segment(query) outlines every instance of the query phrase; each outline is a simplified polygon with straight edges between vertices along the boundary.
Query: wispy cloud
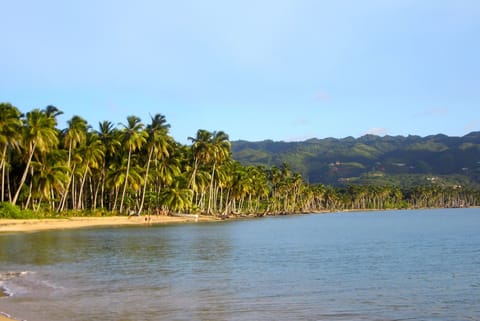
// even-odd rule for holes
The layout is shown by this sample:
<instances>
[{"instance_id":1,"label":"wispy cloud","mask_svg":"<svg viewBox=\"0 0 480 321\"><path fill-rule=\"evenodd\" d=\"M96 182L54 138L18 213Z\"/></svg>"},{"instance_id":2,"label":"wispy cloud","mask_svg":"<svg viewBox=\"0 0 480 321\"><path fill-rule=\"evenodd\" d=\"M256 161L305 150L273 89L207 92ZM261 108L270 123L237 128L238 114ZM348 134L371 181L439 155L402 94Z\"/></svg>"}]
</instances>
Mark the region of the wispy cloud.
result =
<instances>
[{"instance_id":1,"label":"wispy cloud","mask_svg":"<svg viewBox=\"0 0 480 321\"><path fill-rule=\"evenodd\" d=\"M385 128L378 127L374 127L367 130L364 134L365 135L370 135L383 136L388 134L388 130Z\"/></svg>"}]
</instances>

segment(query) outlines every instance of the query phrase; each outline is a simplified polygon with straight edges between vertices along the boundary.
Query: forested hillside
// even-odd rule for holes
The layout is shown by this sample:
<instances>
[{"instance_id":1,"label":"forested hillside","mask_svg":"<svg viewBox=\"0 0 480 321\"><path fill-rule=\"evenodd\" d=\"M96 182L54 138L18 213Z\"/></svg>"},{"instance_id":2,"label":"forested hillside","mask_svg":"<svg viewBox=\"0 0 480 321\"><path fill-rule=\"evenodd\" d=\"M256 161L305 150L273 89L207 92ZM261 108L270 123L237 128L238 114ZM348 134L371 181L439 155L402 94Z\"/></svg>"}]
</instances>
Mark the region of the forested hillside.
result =
<instances>
[{"instance_id":1,"label":"forested hillside","mask_svg":"<svg viewBox=\"0 0 480 321\"><path fill-rule=\"evenodd\" d=\"M293 170L302 174L305 179L311 183L318 183L338 185L351 184L393 184L403 186L411 186L434 182L445 185L478 185L480 181L480 132L473 132L461 137L451 137L444 135L436 135L424 137L416 136L387 136L383 137L368 135L358 138L349 137L341 139L330 138L322 139L312 139L301 142L276 142L269 140L258 142L236 141L232 142L232 148L233 158L246 165L255 165L278 166L286 162Z\"/></svg>"},{"instance_id":2,"label":"forested hillside","mask_svg":"<svg viewBox=\"0 0 480 321\"><path fill-rule=\"evenodd\" d=\"M480 206L479 175L479 133L473 133L461 138L441 136L425 137L385 137L367 136L360 138L313 140L301 143L275 143L270 141L258 143L233 142L233 150L227 132L198 129L189 146L178 144L169 133L170 125L162 114L156 114L146 123L134 115L127 116L126 122L116 125L107 120L98 123L97 130L78 114L67 121L67 128L58 128L57 118L62 112L53 105L23 113L10 103L0 103L0 218L20 218L26 215L50 217L60 215L128 215L146 213L198 213L225 217L231 215L262 215L357 209L370 209Z\"/></svg>"}]
</instances>

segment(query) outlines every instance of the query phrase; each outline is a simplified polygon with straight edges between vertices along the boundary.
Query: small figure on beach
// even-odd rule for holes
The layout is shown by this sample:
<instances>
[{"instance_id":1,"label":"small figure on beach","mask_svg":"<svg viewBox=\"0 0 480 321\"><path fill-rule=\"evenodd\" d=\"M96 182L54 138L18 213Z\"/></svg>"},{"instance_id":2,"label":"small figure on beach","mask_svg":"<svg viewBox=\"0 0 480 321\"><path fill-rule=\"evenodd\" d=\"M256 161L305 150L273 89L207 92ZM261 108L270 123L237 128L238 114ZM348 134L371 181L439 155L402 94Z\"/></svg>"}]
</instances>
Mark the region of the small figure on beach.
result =
<instances>
[{"instance_id":1,"label":"small figure on beach","mask_svg":"<svg viewBox=\"0 0 480 321\"><path fill-rule=\"evenodd\" d=\"M150 213L149 213L145 215L145 223L150 224L151 222L151 217Z\"/></svg>"}]
</instances>

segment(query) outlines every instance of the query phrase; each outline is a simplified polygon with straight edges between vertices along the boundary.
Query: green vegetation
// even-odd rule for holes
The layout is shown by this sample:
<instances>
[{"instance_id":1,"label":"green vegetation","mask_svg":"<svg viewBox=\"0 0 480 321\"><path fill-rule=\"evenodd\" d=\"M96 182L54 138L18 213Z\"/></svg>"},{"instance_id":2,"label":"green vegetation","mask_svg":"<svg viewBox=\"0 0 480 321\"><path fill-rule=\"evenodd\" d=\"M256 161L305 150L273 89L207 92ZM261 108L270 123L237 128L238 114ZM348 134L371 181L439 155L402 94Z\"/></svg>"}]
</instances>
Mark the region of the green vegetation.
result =
<instances>
[{"instance_id":1,"label":"green vegetation","mask_svg":"<svg viewBox=\"0 0 480 321\"><path fill-rule=\"evenodd\" d=\"M236 141L232 142L232 154L235 159L246 165L279 166L283 163L288 163L294 171L301 173L308 182L328 184L338 186L345 186L349 184L370 185L381 185L390 184L395 186L412 187L419 185L429 184L432 177L441 178L442 186L453 186L458 185L480 187L480 132L473 132L463 137L450 137L443 135L437 135L425 137L413 136L401 137L367 135L357 139L350 137L339 139L330 138L322 139L312 139L302 142L278 142L268 141L256 142Z\"/></svg>"},{"instance_id":2,"label":"green vegetation","mask_svg":"<svg viewBox=\"0 0 480 321\"><path fill-rule=\"evenodd\" d=\"M1 181L0 218L19 218L87 215L91 216L122 215L163 212L180 212L222 216L233 215L256 215L358 209L479 206L480 200L479 191L470 183L478 177L478 134L472 133L470 138L453 143L445 137L424 150L422 146L429 143L419 138L380 138L373 136L365 136L358 140L351 138L342 139L310 140L303 143L277 143L270 141L258 143L234 142L233 157L228 135L222 131L198 130L190 145L178 144L169 134L170 126L163 115L155 114L146 125L136 116L128 116L125 123L115 127L110 121L102 121L95 130L81 116L73 116L67 123L67 128L58 130L56 117L62 113L54 106L33 110L23 114L12 104L0 103L0 163ZM444 164L442 172L423 172ZM450 174L457 166L462 166L462 172ZM337 186L320 184L334 181ZM238 162L249 158L250 164Z\"/></svg>"}]
</instances>

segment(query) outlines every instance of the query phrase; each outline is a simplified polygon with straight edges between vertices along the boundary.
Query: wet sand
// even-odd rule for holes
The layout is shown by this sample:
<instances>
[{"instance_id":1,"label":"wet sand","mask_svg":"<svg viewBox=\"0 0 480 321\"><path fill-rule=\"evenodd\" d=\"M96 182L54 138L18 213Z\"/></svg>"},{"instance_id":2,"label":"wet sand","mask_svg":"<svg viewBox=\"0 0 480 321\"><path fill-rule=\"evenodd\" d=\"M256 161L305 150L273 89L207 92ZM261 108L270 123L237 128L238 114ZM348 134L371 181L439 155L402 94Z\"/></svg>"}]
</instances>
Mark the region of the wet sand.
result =
<instances>
[{"instance_id":1,"label":"wet sand","mask_svg":"<svg viewBox=\"0 0 480 321\"><path fill-rule=\"evenodd\" d=\"M158 216L152 215L150 221L146 220L144 216L134 216L128 217L124 216L102 217L78 217L55 219L0 219L0 233L5 232L32 232L51 229L65 229L89 227L104 226L144 225L153 224L170 224L177 223L196 222L197 220L194 216L177 217L175 216ZM216 218L208 216L199 216L198 218L198 222L207 221L215 221Z\"/></svg>"}]
</instances>

